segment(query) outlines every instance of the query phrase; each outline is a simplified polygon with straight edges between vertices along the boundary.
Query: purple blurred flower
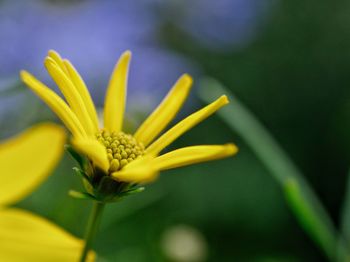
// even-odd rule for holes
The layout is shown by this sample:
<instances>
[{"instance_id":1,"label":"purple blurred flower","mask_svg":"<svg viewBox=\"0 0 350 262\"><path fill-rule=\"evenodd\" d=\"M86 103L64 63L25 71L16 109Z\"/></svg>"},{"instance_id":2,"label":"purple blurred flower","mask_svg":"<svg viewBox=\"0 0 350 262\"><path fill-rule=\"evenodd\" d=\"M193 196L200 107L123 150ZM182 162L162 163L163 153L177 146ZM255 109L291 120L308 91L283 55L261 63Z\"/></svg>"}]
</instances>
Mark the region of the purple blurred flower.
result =
<instances>
[{"instance_id":1,"label":"purple blurred flower","mask_svg":"<svg viewBox=\"0 0 350 262\"><path fill-rule=\"evenodd\" d=\"M179 75L191 68L186 60L161 48L156 39L157 21L146 1L116 1L110 0L94 1L90 0L58 5L43 1L0 1L0 33L2 40L0 44L0 77L17 76L19 70L25 68L44 80L47 73L43 70L42 61L49 49L55 49L63 56L71 60L86 81L97 103L101 103L109 76L120 54L129 48L134 54L130 75L130 94L155 95L156 92L169 88Z\"/></svg>"},{"instance_id":2,"label":"purple blurred flower","mask_svg":"<svg viewBox=\"0 0 350 262\"><path fill-rule=\"evenodd\" d=\"M165 10L166 18L169 19L181 29L188 33L205 47L215 49L219 51L224 51L228 49L235 49L244 46L257 36L257 32L266 17L266 12L271 5L271 0L218 0L214 1L210 0L182 0L164 1L156 0L161 9Z\"/></svg>"}]
</instances>

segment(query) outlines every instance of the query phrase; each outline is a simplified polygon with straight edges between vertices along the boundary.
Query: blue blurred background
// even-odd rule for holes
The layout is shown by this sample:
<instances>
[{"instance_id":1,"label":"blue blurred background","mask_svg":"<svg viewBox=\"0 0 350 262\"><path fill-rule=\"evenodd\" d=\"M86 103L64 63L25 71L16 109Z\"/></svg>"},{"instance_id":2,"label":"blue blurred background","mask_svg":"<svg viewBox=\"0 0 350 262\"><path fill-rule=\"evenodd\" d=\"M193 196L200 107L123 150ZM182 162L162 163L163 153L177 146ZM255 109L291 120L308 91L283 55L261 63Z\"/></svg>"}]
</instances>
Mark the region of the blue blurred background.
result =
<instances>
[{"instance_id":1,"label":"blue blurred background","mask_svg":"<svg viewBox=\"0 0 350 262\"><path fill-rule=\"evenodd\" d=\"M335 224L339 225L339 215L344 196L349 155L350 105L348 84L350 80L349 2L341 0L336 4L330 1L254 0L176 0L164 1L60 0L12 1L1 0L0 8L0 138L5 138L37 122L57 120L47 107L19 82L18 73L20 69L27 69L55 88L44 69L42 62L48 50L53 49L72 61L87 83L97 106L102 107L105 89L114 64L121 53L128 49L133 52L128 95L128 113L131 127L138 124L159 102L179 76L186 72L194 76L195 82L193 93L180 116L187 114L202 106L195 93L201 88L196 81L205 76L215 77L237 95L258 117L279 142L303 172L330 213ZM214 116L178 140L174 148L191 144L236 142L241 152L234 158L189 167L163 173L159 180L144 192L107 208L95 248L103 261L324 261L324 257L300 227L285 203L282 191L253 153L236 133L232 132L222 120ZM67 194L69 189L81 188L79 178L74 176L71 168L75 163L66 155L53 176L34 193L18 205L47 217L78 236L82 236L90 206L88 202L72 199Z\"/></svg>"}]
</instances>

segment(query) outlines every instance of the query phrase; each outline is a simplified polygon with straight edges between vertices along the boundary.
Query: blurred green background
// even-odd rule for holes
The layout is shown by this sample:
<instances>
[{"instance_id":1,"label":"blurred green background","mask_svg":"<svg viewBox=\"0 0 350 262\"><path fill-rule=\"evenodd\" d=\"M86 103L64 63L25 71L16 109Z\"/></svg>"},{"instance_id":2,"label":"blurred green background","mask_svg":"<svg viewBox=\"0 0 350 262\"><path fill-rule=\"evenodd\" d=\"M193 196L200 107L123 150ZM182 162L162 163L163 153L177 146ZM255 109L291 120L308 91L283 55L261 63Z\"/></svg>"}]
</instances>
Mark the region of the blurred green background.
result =
<instances>
[{"instance_id":1,"label":"blurred green background","mask_svg":"<svg viewBox=\"0 0 350 262\"><path fill-rule=\"evenodd\" d=\"M58 1L3 1L0 6L0 138L6 138L37 122L57 120L44 104L19 83L18 71L24 68L34 73L53 87L41 63L49 49L55 49L73 62L86 80L97 105L102 106L106 83L116 60L123 50L129 49L133 52L128 101L128 113L131 130L155 107L180 74L187 72L194 76L195 82L193 93L177 120L203 105L196 95L200 89L199 81L204 75L216 78L236 95L263 123L304 174L329 212L334 223L338 226L346 188L350 138L350 104L348 84L350 79L349 1L250 0L111 1ZM239 154L233 158L197 165L163 173L157 182L147 187L146 191L107 207L95 245L102 261L325 261L325 257L301 228L285 202L282 190L271 175L238 134L234 132L217 116L213 116L176 141L173 148L197 144L235 142L240 148ZM73 199L67 195L68 190L83 188L71 169L75 164L67 153L56 171L39 189L18 205L47 217L78 236L82 237L91 202Z\"/></svg>"}]
</instances>

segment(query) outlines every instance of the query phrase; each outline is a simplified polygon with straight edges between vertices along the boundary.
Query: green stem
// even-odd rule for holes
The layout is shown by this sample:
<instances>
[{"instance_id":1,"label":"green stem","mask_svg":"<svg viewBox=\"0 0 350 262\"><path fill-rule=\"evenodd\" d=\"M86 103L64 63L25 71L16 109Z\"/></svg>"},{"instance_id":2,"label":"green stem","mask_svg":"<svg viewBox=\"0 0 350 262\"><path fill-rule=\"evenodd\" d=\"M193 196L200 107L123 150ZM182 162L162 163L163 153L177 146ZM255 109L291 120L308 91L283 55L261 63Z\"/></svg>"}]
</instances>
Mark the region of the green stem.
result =
<instances>
[{"instance_id":1,"label":"green stem","mask_svg":"<svg viewBox=\"0 0 350 262\"><path fill-rule=\"evenodd\" d=\"M91 213L89 219L86 231L85 240L85 245L81 255L80 262L85 262L87 257L88 252L90 249L92 245L93 240L97 232L98 228L102 215L105 204L103 203L98 202L94 201Z\"/></svg>"}]
</instances>

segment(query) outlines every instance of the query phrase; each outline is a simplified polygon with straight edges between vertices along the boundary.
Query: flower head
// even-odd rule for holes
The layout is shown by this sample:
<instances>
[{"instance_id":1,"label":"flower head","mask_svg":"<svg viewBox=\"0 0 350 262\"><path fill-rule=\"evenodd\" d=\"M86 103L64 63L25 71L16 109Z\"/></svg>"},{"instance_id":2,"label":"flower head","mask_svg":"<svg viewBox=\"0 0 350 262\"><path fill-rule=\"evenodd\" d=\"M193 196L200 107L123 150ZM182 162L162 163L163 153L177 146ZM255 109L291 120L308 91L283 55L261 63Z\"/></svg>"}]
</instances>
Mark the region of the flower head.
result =
<instances>
[{"instance_id":1,"label":"flower head","mask_svg":"<svg viewBox=\"0 0 350 262\"><path fill-rule=\"evenodd\" d=\"M111 76L105 99L104 112L104 127L98 127L98 120L95 107L85 83L69 61L61 58L59 54L54 51L49 51L44 63L47 70L65 97L66 102L55 93L29 73L25 71L21 71L21 78L59 117L72 134L71 142L74 148L89 159L90 166L94 170L87 175L100 185L102 180L107 178L122 183L146 183L154 180L160 171L225 157L235 154L238 150L234 144L218 145L208 145L192 146L179 149L164 154L160 153L170 144L184 133L228 103L227 96L222 96L210 104L187 117L162 134L161 133L175 116L182 106L189 93L192 83L192 79L189 75L185 74L179 78L162 102L133 134L129 134L123 131L123 125L129 65L131 57L131 52L127 51L122 54Z\"/></svg>"}]
</instances>

